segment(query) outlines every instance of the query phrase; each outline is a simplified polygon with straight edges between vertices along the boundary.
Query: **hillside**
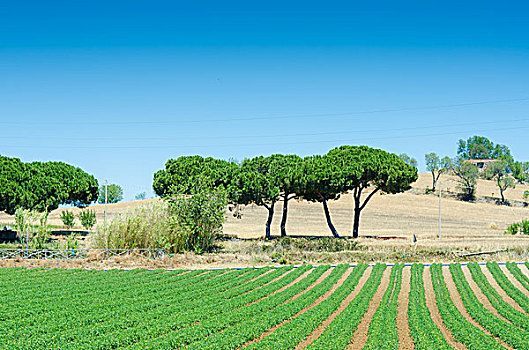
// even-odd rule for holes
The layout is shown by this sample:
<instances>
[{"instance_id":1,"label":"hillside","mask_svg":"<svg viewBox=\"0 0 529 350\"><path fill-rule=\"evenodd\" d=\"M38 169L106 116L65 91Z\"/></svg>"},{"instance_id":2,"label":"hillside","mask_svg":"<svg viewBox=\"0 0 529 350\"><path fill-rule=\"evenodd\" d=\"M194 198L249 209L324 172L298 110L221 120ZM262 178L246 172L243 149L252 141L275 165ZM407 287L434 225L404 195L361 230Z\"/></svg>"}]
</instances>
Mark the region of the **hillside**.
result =
<instances>
[{"instance_id":1,"label":"hillside","mask_svg":"<svg viewBox=\"0 0 529 350\"><path fill-rule=\"evenodd\" d=\"M431 174L420 174L418 180L409 192L393 195L375 195L361 215L361 236L397 236L409 238L415 235L419 239L434 239L438 232L438 196L422 194L427 186L431 186ZM468 203L448 197L442 197L442 230L444 238L456 239L467 238L496 240L509 238L502 234L509 224L529 217L529 208L502 206L490 203ZM289 235L330 235L323 213L322 204L294 200L290 202L287 228ZM242 208L242 219L237 219L229 215L224 228L224 233L244 238L255 238L263 236L266 211L263 207L250 205ZM339 200L330 202L329 206L334 224L342 235L347 235L351 229L352 217L352 195L344 195ZM157 199L107 205L107 214L109 218L122 211ZM478 196L491 196L498 197L498 191L493 181L479 180L478 187ZM524 190L529 190L528 185L518 185L516 189L509 189L505 194L507 199L521 201ZM273 224L272 235L278 235L281 216L281 204L277 203ZM441 178L444 189L456 191L456 178L445 175ZM49 222L53 225L62 226L59 216L62 208L50 213ZM99 223L103 222L104 205L93 205ZM13 223L13 217L0 213L0 223ZM76 213L79 209L73 209Z\"/></svg>"}]
</instances>

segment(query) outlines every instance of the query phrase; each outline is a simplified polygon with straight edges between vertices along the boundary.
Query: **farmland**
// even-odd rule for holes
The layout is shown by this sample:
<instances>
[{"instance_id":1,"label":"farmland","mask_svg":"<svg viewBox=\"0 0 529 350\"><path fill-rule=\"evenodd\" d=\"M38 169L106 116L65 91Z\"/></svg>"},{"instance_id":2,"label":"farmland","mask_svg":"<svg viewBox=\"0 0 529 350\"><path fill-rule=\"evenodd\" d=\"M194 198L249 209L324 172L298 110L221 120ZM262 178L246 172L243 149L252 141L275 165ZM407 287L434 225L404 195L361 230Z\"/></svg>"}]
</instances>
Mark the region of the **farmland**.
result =
<instances>
[{"instance_id":1,"label":"farmland","mask_svg":"<svg viewBox=\"0 0 529 350\"><path fill-rule=\"evenodd\" d=\"M11 349L35 349L50 348L73 349L103 349L120 348L143 349L237 349L241 348L258 349L409 349L474 349L529 348L529 264L470 263L445 265L399 264L298 266L208 270L83 270L5 268L0 270L0 296L3 306L0 312L0 347Z\"/></svg>"}]
</instances>

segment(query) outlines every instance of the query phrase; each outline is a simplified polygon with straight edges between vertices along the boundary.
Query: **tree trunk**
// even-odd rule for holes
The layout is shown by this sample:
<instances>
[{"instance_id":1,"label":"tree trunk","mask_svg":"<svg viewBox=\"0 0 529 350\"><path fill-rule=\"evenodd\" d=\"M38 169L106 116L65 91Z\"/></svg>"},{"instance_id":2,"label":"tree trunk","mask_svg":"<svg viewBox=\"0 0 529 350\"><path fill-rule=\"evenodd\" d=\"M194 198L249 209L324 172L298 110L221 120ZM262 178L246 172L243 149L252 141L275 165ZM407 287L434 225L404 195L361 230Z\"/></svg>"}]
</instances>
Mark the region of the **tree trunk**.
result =
<instances>
[{"instance_id":1,"label":"tree trunk","mask_svg":"<svg viewBox=\"0 0 529 350\"><path fill-rule=\"evenodd\" d=\"M352 231L353 238L358 238L359 232L359 224L361 208L360 202L361 198L361 194L362 190L360 188L356 188L354 191L353 195L354 203L354 210L353 229L353 233Z\"/></svg>"},{"instance_id":2,"label":"tree trunk","mask_svg":"<svg viewBox=\"0 0 529 350\"><path fill-rule=\"evenodd\" d=\"M288 203L289 199L288 197L289 193L285 193L283 200L283 206L282 217L280 227L281 237L283 237L287 236L286 228L286 224L288 211Z\"/></svg>"},{"instance_id":3,"label":"tree trunk","mask_svg":"<svg viewBox=\"0 0 529 350\"><path fill-rule=\"evenodd\" d=\"M435 174L432 170L431 174L432 173L433 182L432 183L432 191L435 191L436 185L437 180L435 176Z\"/></svg>"},{"instance_id":4,"label":"tree trunk","mask_svg":"<svg viewBox=\"0 0 529 350\"><path fill-rule=\"evenodd\" d=\"M330 230L334 237L338 238L340 237L332 222L328 207L326 199L323 199L322 202L326 219L328 225Z\"/></svg>"},{"instance_id":5,"label":"tree trunk","mask_svg":"<svg viewBox=\"0 0 529 350\"><path fill-rule=\"evenodd\" d=\"M500 186L500 191L501 199L502 203L505 203L504 192Z\"/></svg>"},{"instance_id":6,"label":"tree trunk","mask_svg":"<svg viewBox=\"0 0 529 350\"><path fill-rule=\"evenodd\" d=\"M360 208L356 207L355 206L354 214L353 233L353 238L358 238L359 234L359 229L360 215L361 211Z\"/></svg>"},{"instance_id":7,"label":"tree trunk","mask_svg":"<svg viewBox=\"0 0 529 350\"><path fill-rule=\"evenodd\" d=\"M271 226L274 213L274 208L275 202L272 202L270 206L264 206L267 208L268 212L268 217L266 223L265 233L265 237L268 241L271 237Z\"/></svg>"}]
</instances>

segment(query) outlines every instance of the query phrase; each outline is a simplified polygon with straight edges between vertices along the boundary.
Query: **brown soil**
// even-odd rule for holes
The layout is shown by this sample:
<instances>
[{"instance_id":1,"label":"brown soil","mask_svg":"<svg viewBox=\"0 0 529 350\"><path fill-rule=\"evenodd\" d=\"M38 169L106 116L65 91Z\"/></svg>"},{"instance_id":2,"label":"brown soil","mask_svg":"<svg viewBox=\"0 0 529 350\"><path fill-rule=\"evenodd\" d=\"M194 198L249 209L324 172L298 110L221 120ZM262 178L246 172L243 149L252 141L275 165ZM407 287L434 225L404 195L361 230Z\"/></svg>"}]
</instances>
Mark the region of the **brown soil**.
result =
<instances>
[{"instance_id":1,"label":"brown soil","mask_svg":"<svg viewBox=\"0 0 529 350\"><path fill-rule=\"evenodd\" d=\"M406 349L406 350L415 348L413 341L410 334L410 330L408 320L408 307L410 287L411 271L411 267L405 266L402 273L402 284L400 292L398 297L398 301L397 326L399 337L399 348L402 349Z\"/></svg>"},{"instance_id":2,"label":"brown soil","mask_svg":"<svg viewBox=\"0 0 529 350\"><path fill-rule=\"evenodd\" d=\"M365 284L371 273L372 267L370 266L365 270L358 283L355 287L353 291L344 299L337 310L326 320L322 324L316 328L312 334L294 348L297 350L302 349L313 343L325 330L331 323L354 299L358 294Z\"/></svg>"},{"instance_id":3,"label":"brown soil","mask_svg":"<svg viewBox=\"0 0 529 350\"><path fill-rule=\"evenodd\" d=\"M433 289L433 285L430 272L430 267L426 266L423 273L423 277L425 290L425 294L426 304L430 312L433 321L439 329L444 337L451 346L458 350L463 350L467 348L463 345L455 340L452 334L444 324L441 316L438 309L435 299L435 293Z\"/></svg>"},{"instance_id":4,"label":"brown soil","mask_svg":"<svg viewBox=\"0 0 529 350\"><path fill-rule=\"evenodd\" d=\"M495 340L503 346L509 349L513 348L498 338L493 336L490 332L486 330L469 315L466 309L463 304L462 300L453 280L452 276L448 268L449 267L443 267L443 274L447 288L448 288L451 298L454 304L459 311L467 320L469 322L473 325L481 330L486 334L491 336L495 338Z\"/></svg>"},{"instance_id":5,"label":"brown soil","mask_svg":"<svg viewBox=\"0 0 529 350\"><path fill-rule=\"evenodd\" d=\"M507 268L505 265L500 265L500 267L504 273L508 278L511 283L524 294L528 297L529 297L529 292L512 274Z\"/></svg>"},{"instance_id":6,"label":"brown soil","mask_svg":"<svg viewBox=\"0 0 529 350\"><path fill-rule=\"evenodd\" d=\"M467 280L474 294L482 305L493 314L503 320L510 323L510 322L498 313L498 312L483 293L481 289L473 279L470 271L467 266L462 266L462 270L466 280Z\"/></svg>"},{"instance_id":7,"label":"brown soil","mask_svg":"<svg viewBox=\"0 0 529 350\"><path fill-rule=\"evenodd\" d=\"M507 294L498 284L491 273L486 266L482 265L480 267L482 271L491 285L498 293L502 299L518 311L524 313L526 312L522 308L509 296Z\"/></svg>"},{"instance_id":8,"label":"brown soil","mask_svg":"<svg viewBox=\"0 0 529 350\"><path fill-rule=\"evenodd\" d=\"M366 313L360 322L357 329L354 334L352 340L347 349L359 349L363 348L368 338L368 332L371 321L382 300L383 296L389 285L389 279L391 268L387 267L383 274L381 283L378 288L372 300L370 301L368 309Z\"/></svg>"},{"instance_id":9,"label":"brown soil","mask_svg":"<svg viewBox=\"0 0 529 350\"><path fill-rule=\"evenodd\" d=\"M329 298L344 282L351 273L353 269L349 268L331 288L330 290L325 293L320 297L312 304L304 309L300 311L292 317L273 327L266 332L261 335L257 338L243 345L242 348L246 347L251 344L260 341L271 334L277 329L282 326L288 323L295 318L313 308L320 304L325 300ZM294 297L288 301L294 300L302 294L299 294ZM325 272L330 272L331 269ZM309 289L305 290L306 293ZM320 281L316 283L322 283Z\"/></svg>"}]
</instances>

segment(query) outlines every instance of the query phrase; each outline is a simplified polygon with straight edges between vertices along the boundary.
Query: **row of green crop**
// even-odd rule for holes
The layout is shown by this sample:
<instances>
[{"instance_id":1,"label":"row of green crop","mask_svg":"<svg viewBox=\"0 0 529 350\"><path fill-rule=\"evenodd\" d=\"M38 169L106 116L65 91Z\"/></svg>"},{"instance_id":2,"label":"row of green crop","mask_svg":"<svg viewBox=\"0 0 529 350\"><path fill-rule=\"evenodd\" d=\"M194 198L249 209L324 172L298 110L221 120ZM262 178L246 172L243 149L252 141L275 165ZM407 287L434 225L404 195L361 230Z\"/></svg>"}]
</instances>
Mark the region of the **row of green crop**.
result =
<instances>
[{"instance_id":1,"label":"row of green crop","mask_svg":"<svg viewBox=\"0 0 529 350\"><path fill-rule=\"evenodd\" d=\"M101 294L96 300L85 300L86 308L77 309L77 303L59 305L61 312L53 314L52 322L35 322L34 318L28 318L31 323L28 327L17 327L17 331L8 338L15 338L16 343L21 342L20 346L33 345L37 347L43 344L50 345L89 339L93 340L93 336L98 336L98 340L115 332L121 332L125 329L134 328L137 324L135 317L141 319L154 311L167 314L169 307L173 305L188 304L207 296L216 296L218 292L238 286L243 276L247 279L254 277L256 273L261 273L265 271L253 270L248 275L248 270L237 271L201 273L197 276L185 274L175 283L154 284L144 289L132 289L110 300L105 294ZM93 310L97 310L97 318L94 319ZM19 334L26 335L17 340ZM49 318L50 313L43 314Z\"/></svg>"},{"instance_id":2,"label":"row of green crop","mask_svg":"<svg viewBox=\"0 0 529 350\"><path fill-rule=\"evenodd\" d=\"M327 349L332 350L345 349L350 343L354 333L368 309L369 305L381 282L383 273L387 265L377 264L372 270L368 279L360 291L344 310L334 319L320 336L311 344L306 349Z\"/></svg>"},{"instance_id":3,"label":"row of green crop","mask_svg":"<svg viewBox=\"0 0 529 350\"><path fill-rule=\"evenodd\" d=\"M302 296L281 304L267 312L255 315L245 320L243 324L230 327L222 331L195 343L191 344L187 349L231 349L239 347L255 339L271 328L291 318L304 309L314 303L314 301L330 289L344 273L348 269L347 265L340 265L332 270L328 277L305 292ZM301 289L299 292L305 290Z\"/></svg>"},{"instance_id":4,"label":"row of green crop","mask_svg":"<svg viewBox=\"0 0 529 350\"><path fill-rule=\"evenodd\" d=\"M397 315L398 299L402 282L402 271L405 264L396 264L391 271L389 284L384 294L379 307L377 309L371 321L369 328L367 341L364 349L398 349L399 345L399 339L396 322Z\"/></svg>"},{"instance_id":5,"label":"row of green crop","mask_svg":"<svg viewBox=\"0 0 529 350\"><path fill-rule=\"evenodd\" d=\"M293 319L259 342L253 344L247 349L256 349L260 348L273 349L293 349L303 340L309 336L313 331L335 311L338 309L344 299L353 291L364 272L367 266L365 265L360 265L355 268L342 285L337 288L330 296L319 304Z\"/></svg>"},{"instance_id":6,"label":"row of green crop","mask_svg":"<svg viewBox=\"0 0 529 350\"><path fill-rule=\"evenodd\" d=\"M506 266L507 268L519 282L528 292L529 290L529 277L523 274L519 267L514 263L507 263ZM526 263L527 268L529 268L529 263Z\"/></svg>"},{"instance_id":7,"label":"row of green crop","mask_svg":"<svg viewBox=\"0 0 529 350\"><path fill-rule=\"evenodd\" d=\"M437 349L450 349L452 348L443 336L441 332L432 319L429 308L426 303L425 291L423 277L424 266L421 264L413 264L411 268L410 289L408 303L408 322L410 329L410 334L414 342L416 350Z\"/></svg>"},{"instance_id":8,"label":"row of green crop","mask_svg":"<svg viewBox=\"0 0 529 350\"><path fill-rule=\"evenodd\" d=\"M211 310L206 310L200 323L189 327L166 333L158 337L146 337L133 346L138 349L149 348L171 348L184 346L188 344L205 338L241 322L257 313L267 312L271 308L278 306L288 298L293 293L297 293L316 281L325 271L329 269L329 266L323 266L313 270L309 275L294 285L289 287L280 293L273 292L284 287L285 287L308 270L308 267L304 267L295 271L286 278L247 294L240 298L230 305L221 305L225 312L216 313L212 313ZM216 303L204 306L214 309L218 307ZM183 314L179 314L180 319Z\"/></svg>"},{"instance_id":9,"label":"row of green crop","mask_svg":"<svg viewBox=\"0 0 529 350\"><path fill-rule=\"evenodd\" d=\"M433 264L430 269L433 287L437 306L442 318L443 322L453 335L456 340L463 344L469 349L473 350L492 349L503 349L503 347L492 337L484 333L478 328L470 323L459 311L452 301L450 294L445 282L442 272L442 264Z\"/></svg>"},{"instance_id":10,"label":"row of green crop","mask_svg":"<svg viewBox=\"0 0 529 350\"><path fill-rule=\"evenodd\" d=\"M514 286L509 280L507 276L502 271L497 263L487 263L487 267L492 274L494 278L501 288L527 312L529 312L529 298L519 289Z\"/></svg>"},{"instance_id":11,"label":"row of green crop","mask_svg":"<svg viewBox=\"0 0 529 350\"><path fill-rule=\"evenodd\" d=\"M311 267L304 266L283 276L285 272L291 270L290 266L279 269L256 280L242 284L232 283L230 288L222 292L212 293L202 298L195 298L191 295L189 299L183 300L175 297L170 300L165 300L165 305L156 309L140 310L134 310L127 318L133 322L134 326L123 329L115 328L110 332L106 332L96 339L85 336L86 332L77 335L77 345L81 345L86 348L106 349L127 346L140 341L157 337L193 325L209 316L226 312L233 308L255 300L291 282ZM281 276L279 280L273 283L268 283Z\"/></svg>"},{"instance_id":12,"label":"row of green crop","mask_svg":"<svg viewBox=\"0 0 529 350\"><path fill-rule=\"evenodd\" d=\"M529 349L529 333L516 327L512 324L503 320L484 307L472 290L462 271L461 265L452 263L449 267L455 284L466 310L472 318L493 335L499 338L509 344L518 349Z\"/></svg>"},{"instance_id":13,"label":"row of green crop","mask_svg":"<svg viewBox=\"0 0 529 350\"><path fill-rule=\"evenodd\" d=\"M473 279L494 308L498 311L499 314L516 326L529 331L529 317L524 313L520 312L503 300L503 299L494 287L489 282L477 263L469 263L468 267L471 273Z\"/></svg>"}]
</instances>

